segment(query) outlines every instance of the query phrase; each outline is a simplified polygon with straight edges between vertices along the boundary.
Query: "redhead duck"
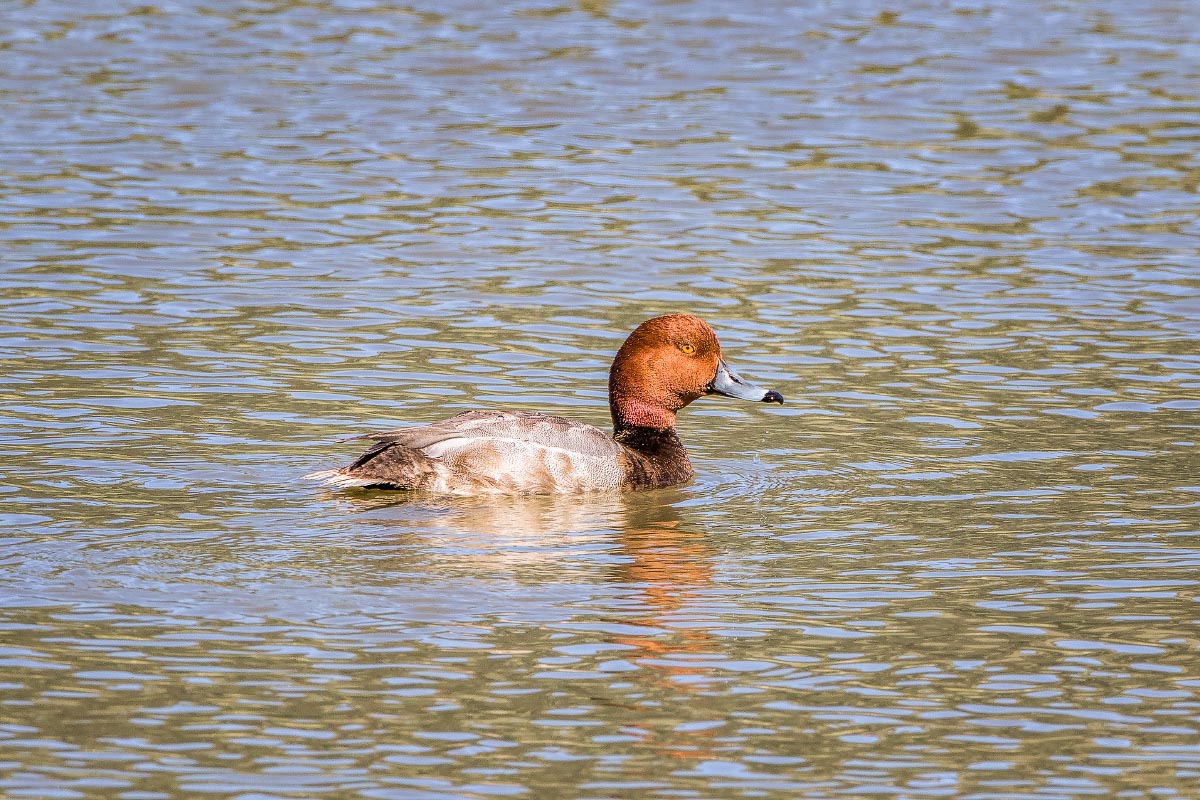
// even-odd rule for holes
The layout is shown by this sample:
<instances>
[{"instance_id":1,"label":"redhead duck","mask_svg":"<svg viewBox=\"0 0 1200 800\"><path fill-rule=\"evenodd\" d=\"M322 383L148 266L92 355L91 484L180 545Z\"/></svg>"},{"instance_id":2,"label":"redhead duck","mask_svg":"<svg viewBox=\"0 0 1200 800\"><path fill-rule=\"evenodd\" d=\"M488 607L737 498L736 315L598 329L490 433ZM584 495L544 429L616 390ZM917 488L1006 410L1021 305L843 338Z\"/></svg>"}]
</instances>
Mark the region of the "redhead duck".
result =
<instances>
[{"instance_id":1,"label":"redhead duck","mask_svg":"<svg viewBox=\"0 0 1200 800\"><path fill-rule=\"evenodd\" d=\"M670 314L646 320L631 333L615 356L609 376L609 403L614 429L612 436L593 426L556 416L520 411L468 411L434 424L352 437L376 442L347 467L316 472L306 476L336 487L376 487L461 495L551 493L649 489L683 483L694 474L675 429L677 412L703 395L718 394L750 401L783 404L783 396L744 381L725 364L716 335L704 321L692 315Z\"/></svg>"}]
</instances>

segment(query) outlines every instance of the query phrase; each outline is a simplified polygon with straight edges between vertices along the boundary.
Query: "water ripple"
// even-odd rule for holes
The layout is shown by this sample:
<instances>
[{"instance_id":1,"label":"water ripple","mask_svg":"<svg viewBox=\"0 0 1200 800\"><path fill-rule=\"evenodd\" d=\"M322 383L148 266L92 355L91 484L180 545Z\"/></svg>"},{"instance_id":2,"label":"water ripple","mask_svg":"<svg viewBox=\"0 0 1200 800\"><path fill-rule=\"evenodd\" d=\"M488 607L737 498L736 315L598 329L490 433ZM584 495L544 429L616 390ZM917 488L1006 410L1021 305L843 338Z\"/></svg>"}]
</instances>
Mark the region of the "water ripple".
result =
<instances>
[{"instance_id":1,"label":"water ripple","mask_svg":"<svg viewBox=\"0 0 1200 800\"><path fill-rule=\"evenodd\" d=\"M2 793L16 797L609 796L1180 796L1195 786L1196 415L1200 376L1196 230L1194 11L1187 3L1055 5L1034 0L981 7L781 4L453 3L406 8L370 3L180 7L43 2L12 8L0 33L0 198L0 350L7 392L0 396ZM646 316L687 309L710 319L739 372L783 392L788 405L768 409L705 398L680 417L697 479L683 488L626 497L453 501L315 491L297 476L352 456L339 437L489 406L544 410L607 426L606 367L625 333Z\"/></svg>"}]
</instances>

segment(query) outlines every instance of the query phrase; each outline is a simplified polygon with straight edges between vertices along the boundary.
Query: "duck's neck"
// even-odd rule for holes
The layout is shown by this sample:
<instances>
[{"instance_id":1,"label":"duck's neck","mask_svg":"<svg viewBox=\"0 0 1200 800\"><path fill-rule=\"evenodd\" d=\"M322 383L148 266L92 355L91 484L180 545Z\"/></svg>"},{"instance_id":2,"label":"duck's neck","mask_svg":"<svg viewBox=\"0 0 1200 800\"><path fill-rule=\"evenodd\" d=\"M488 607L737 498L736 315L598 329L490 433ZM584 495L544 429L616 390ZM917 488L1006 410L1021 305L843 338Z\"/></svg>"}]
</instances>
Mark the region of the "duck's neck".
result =
<instances>
[{"instance_id":1,"label":"duck's neck","mask_svg":"<svg viewBox=\"0 0 1200 800\"><path fill-rule=\"evenodd\" d=\"M674 431L676 416L674 412L660 406L645 403L629 397L614 397L610 402L610 411L616 436L626 429L637 428Z\"/></svg>"}]
</instances>

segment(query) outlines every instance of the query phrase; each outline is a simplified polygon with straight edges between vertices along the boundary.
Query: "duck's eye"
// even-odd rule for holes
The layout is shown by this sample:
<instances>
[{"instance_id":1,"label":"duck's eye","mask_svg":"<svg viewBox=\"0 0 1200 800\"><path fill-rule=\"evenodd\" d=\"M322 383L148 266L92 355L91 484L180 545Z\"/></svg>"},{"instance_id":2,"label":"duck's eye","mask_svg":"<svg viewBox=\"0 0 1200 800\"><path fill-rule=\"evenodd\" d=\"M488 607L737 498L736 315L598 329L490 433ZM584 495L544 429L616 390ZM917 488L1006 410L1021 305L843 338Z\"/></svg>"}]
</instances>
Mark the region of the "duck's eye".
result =
<instances>
[{"instance_id":1,"label":"duck's eye","mask_svg":"<svg viewBox=\"0 0 1200 800\"><path fill-rule=\"evenodd\" d=\"M695 347L690 344L682 344L678 347L684 354L691 355L695 353Z\"/></svg>"}]
</instances>

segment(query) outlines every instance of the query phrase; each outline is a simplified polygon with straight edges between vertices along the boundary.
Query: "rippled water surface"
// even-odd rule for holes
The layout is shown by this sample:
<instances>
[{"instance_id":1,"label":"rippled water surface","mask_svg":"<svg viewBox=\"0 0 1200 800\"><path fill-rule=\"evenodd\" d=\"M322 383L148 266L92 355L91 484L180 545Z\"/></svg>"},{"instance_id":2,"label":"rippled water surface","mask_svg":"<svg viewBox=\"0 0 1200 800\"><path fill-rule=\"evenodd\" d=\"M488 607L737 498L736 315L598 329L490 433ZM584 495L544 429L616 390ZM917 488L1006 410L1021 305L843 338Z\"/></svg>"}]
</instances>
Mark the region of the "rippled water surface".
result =
<instances>
[{"instance_id":1,"label":"rippled water surface","mask_svg":"<svg viewBox=\"0 0 1200 800\"><path fill-rule=\"evenodd\" d=\"M0 524L0 794L15 798L264 798L1195 797L1200 785L1200 655L1197 636L1200 364L1200 10L1190 0L999 3L442 2L408 6L366 2L114 3L29 0L0 8ZM685 487L620 497L455 500L326 491L298 479L356 454L344 435L431 421L474 406L545 410L606 426L606 368L626 332L649 315L681 309L710 320L735 368L789 398L781 409L705 398L680 418L698 477Z\"/></svg>"}]
</instances>

